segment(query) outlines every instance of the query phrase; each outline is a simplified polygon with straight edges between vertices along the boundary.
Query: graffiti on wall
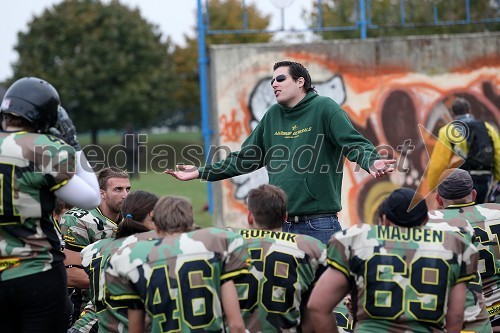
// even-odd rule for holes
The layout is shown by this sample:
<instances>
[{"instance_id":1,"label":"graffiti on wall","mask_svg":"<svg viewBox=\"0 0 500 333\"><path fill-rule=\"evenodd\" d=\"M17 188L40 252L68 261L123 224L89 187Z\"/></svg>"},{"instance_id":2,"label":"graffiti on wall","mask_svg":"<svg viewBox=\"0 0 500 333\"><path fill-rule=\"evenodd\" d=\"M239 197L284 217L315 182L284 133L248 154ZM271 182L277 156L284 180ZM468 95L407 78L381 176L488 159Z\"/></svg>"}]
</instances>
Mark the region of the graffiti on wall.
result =
<instances>
[{"instance_id":1,"label":"graffiti on wall","mask_svg":"<svg viewBox=\"0 0 500 333\"><path fill-rule=\"evenodd\" d=\"M426 146L432 146L432 142L424 144L419 128L419 124L436 136L440 127L452 120L449 110L455 98L459 96L466 98L470 103L475 117L488 121L498 129L500 117L500 67L487 66L437 75L430 75L400 71L387 73L379 70L368 75L360 75L359 70L341 69L335 64L301 55L291 59L304 63L310 71L317 92L321 95L330 97L343 107L357 130L379 148L380 152L398 160L398 170L389 177L381 180L375 180L367 172L355 172L355 164L345 161L342 191L342 211L339 218L344 227L360 221L372 223L376 209L389 193L401 186L416 188L420 183L428 161ZM256 126L266 111L275 101L273 91L269 83L272 77L268 76L257 80L245 96L239 95L238 106L230 109L228 113L219 113L220 144L233 143L240 144ZM267 171L263 168L252 173L232 178L223 182L223 202L225 214L229 214L232 224L238 224L234 216L240 213L243 220L246 213L245 199L250 189L268 182ZM315 81L316 76L324 79Z\"/></svg>"}]
</instances>

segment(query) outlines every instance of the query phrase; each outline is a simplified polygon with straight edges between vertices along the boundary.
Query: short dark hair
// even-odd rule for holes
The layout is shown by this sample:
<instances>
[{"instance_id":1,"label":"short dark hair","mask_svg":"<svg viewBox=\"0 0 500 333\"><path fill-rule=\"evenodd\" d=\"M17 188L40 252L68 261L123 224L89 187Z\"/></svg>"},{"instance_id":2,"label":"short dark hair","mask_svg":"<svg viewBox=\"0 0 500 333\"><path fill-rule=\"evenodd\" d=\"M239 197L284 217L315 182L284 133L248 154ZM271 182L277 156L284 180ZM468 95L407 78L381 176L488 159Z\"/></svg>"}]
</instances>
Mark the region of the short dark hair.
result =
<instances>
[{"instance_id":1,"label":"short dark hair","mask_svg":"<svg viewBox=\"0 0 500 333\"><path fill-rule=\"evenodd\" d=\"M464 98L460 97L458 97L452 105L451 109L453 114L456 115L462 115L470 113L470 105L468 101Z\"/></svg>"},{"instance_id":2,"label":"short dark hair","mask_svg":"<svg viewBox=\"0 0 500 333\"><path fill-rule=\"evenodd\" d=\"M286 207L287 201L287 197L284 191L279 187L272 185L264 184L250 191L247 200L248 208L254 217L255 221L258 225L267 229L272 229L281 228L285 221L287 212Z\"/></svg>"},{"instance_id":3,"label":"short dark hair","mask_svg":"<svg viewBox=\"0 0 500 333\"><path fill-rule=\"evenodd\" d=\"M153 211L155 205L159 199L157 195L146 191L137 190L130 193L123 201L121 211L124 219L119 224L116 233L116 238L124 237L141 232L150 231L143 223L148 214Z\"/></svg>"},{"instance_id":4,"label":"short dark hair","mask_svg":"<svg viewBox=\"0 0 500 333\"><path fill-rule=\"evenodd\" d=\"M64 209L68 210L73 208L74 206L66 202L60 198L58 197L56 197L55 204L54 212L58 215L60 215L63 210Z\"/></svg>"},{"instance_id":5,"label":"short dark hair","mask_svg":"<svg viewBox=\"0 0 500 333\"><path fill-rule=\"evenodd\" d=\"M9 126L14 127L21 128L29 132L36 132L33 123L22 117L7 113L3 113L3 120L5 120L5 126Z\"/></svg>"},{"instance_id":6,"label":"short dark hair","mask_svg":"<svg viewBox=\"0 0 500 333\"><path fill-rule=\"evenodd\" d=\"M306 93L311 91L315 91L315 89L312 85L312 81L309 73L307 69L301 64L297 62L287 61L282 61L274 63L273 70L282 67L289 67L288 71L291 77L296 81L300 77L304 77L304 89Z\"/></svg>"},{"instance_id":7,"label":"short dark hair","mask_svg":"<svg viewBox=\"0 0 500 333\"><path fill-rule=\"evenodd\" d=\"M129 177L127 173L121 169L120 169L116 167L106 167L108 168L104 168L99 172L98 177L99 188L102 190L106 190L107 188L107 183L109 179L114 178L120 178L129 179Z\"/></svg>"}]
</instances>

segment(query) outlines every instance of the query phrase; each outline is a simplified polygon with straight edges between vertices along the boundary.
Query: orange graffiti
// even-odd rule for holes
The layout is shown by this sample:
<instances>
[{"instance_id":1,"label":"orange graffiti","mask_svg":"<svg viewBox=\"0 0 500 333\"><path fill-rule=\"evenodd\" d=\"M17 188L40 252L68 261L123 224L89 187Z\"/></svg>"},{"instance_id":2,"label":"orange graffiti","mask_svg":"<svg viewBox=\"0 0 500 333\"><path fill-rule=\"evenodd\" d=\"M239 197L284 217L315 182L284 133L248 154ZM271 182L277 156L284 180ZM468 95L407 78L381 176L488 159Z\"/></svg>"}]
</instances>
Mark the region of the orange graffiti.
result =
<instances>
[{"instance_id":1,"label":"orange graffiti","mask_svg":"<svg viewBox=\"0 0 500 333\"><path fill-rule=\"evenodd\" d=\"M498 127L500 116L500 80L498 59L494 57L484 57L467 61L461 68L433 74L412 71L401 64L367 67L351 63L347 60L336 61L327 55L302 52L283 52L283 59L300 62L307 66L318 66L342 78L345 85L346 97L342 106L358 131L376 145L384 145L393 148L392 157L403 160L402 151L396 148L409 139L413 148L407 153L406 159L405 170L380 180L374 179L367 173L348 161L344 162L344 174L341 223L345 227L360 222L373 223L375 219L374 215L377 207L394 189L403 186L415 189L425 188L426 167L428 159L425 147L432 148L433 143L419 133L419 125L435 136L440 127L450 121L451 117L449 110L451 104L457 96L465 97L471 104L474 116L489 122ZM251 131L250 121L255 122L256 117L252 117L253 110L248 101L253 87L245 86L234 88L222 89L220 99L232 96L231 105L224 110L231 110L219 116L221 143L230 142L240 143ZM247 209L241 194L242 185L227 180L222 182L224 209L224 216L244 215ZM249 82L258 82L267 71L260 67L256 66L246 72L254 72L255 79L248 79ZM234 221L225 221L228 226Z\"/></svg>"},{"instance_id":2,"label":"orange graffiti","mask_svg":"<svg viewBox=\"0 0 500 333\"><path fill-rule=\"evenodd\" d=\"M417 132L419 126L428 132L436 134L437 129L451 119L449 114L443 113L443 109L449 111L449 106L456 96L462 96L468 99L472 106L472 113L478 118L497 126L500 117L499 98L497 90L498 76L486 69L474 71L443 74L452 78L444 84L439 80L424 76L413 76L409 72L407 79L402 81L380 78L380 85L386 88L380 92L376 102L370 101L375 117L380 126L375 133L375 137L368 138L373 142L377 141L384 144L388 144L394 148L405 140L411 138L415 149L408 158L409 162L409 171L401 174L398 182L392 183L390 178L382 180L374 180L367 173L363 178L347 163L345 170L348 176L343 185L348 187L348 201L342 200L348 206L343 208L349 213L345 215L344 226L352 225L360 221L370 223L374 221L374 215L377 205L395 188L401 186L415 188L421 192L426 190L426 168L428 157L424 147L432 148L433 144L428 137ZM367 127L365 119L361 119L348 107L344 106L352 120L360 126L359 131L366 136L364 132ZM434 199L430 198L430 203L434 204ZM364 116L368 109L361 112ZM388 102L391 97L393 102Z\"/></svg>"},{"instance_id":3,"label":"orange graffiti","mask_svg":"<svg viewBox=\"0 0 500 333\"><path fill-rule=\"evenodd\" d=\"M243 113L244 117L243 121L243 125L247 133L250 134L252 130L251 131L250 125L251 115L247 102L247 93L245 90L245 93L240 95L239 99L238 97L238 102Z\"/></svg>"},{"instance_id":4,"label":"orange graffiti","mask_svg":"<svg viewBox=\"0 0 500 333\"><path fill-rule=\"evenodd\" d=\"M238 211L243 214L245 214L248 210L247 205L243 202L238 200L234 200L235 187L233 185L229 180L223 180L222 183L223 187L228 191L227 197L231 202L232 208Z\"/></svg>"},{"instance_id":5,"label":"orange graffiti","mask_svg":"<svg viewBox=\"0 0 500 333\"><path fill-rule=\"evenodd\" d=\"M478 57L475 59L452 69L452 71L462 73L466 73L475 69L483 67L497 67L499 64L499 59L497 54L493 55L487 55L483 57Z\"/></svg>"},{"instance_id":6,"label":"orange graffiti","mask_svg":"<svg viewBox=\"0 0 500 333\"><path fill-rule=\"evenodd\" d=\"M231 112L230 120L226 115L222 115L220 118L221 129L220 134L221 137L230 142L237 142L239 139L242 133L241 123L236 119L236 110L233 108Z\"/></svg>"}]
</instances>

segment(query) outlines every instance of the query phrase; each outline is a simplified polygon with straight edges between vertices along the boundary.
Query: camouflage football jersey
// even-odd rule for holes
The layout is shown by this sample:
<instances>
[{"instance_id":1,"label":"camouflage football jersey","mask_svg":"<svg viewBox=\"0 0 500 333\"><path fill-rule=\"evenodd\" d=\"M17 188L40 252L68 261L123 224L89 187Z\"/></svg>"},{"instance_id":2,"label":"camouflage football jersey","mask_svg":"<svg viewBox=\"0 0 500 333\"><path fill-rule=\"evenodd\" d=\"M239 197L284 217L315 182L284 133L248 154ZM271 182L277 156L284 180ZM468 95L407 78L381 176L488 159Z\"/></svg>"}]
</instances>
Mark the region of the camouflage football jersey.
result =
<instances>
[{"instance_id":1,"label":"camouflage football jersey","mask_svg":"<svg viewBox=\"0 0 500 333\"><path fill-rule=\"evenodd\" d=\"M241 236L230 231L214 228L205 228L190 232L169 236L154 240L140 241L124 248L112 255L105 273L106 287L111 300L123 300L129 303L129 308L145 308L151 319L151 332L224 332L224 327L222 309L220 301L220 284L247 272L248 251Z\"/></svg>"},{"instance_id":2,"label":"camouflage football jersey","mask_svg":"<svg viewBox=\"0 0 500 333\"><path fill-rule=\"evenodd\" d=\"M81 333L98 332L98 320L94 304L89 300L84 306L79 318L74 322L70 329L67 333Z\"/></svg>"},{"instance_id":3,"label":"camouflage football jersey","mask_svg":"<svg viewBox=\"0 0 500 333\"><path fill-rule=\"evenodd\" d=\"M75 207L67 211L61 218L61 230L66 248L75 252L79 252L88 245L102 239L113 238L117 228L117 222L115 222L105 216L98 207L91 210L86 210Z\"/></svg>"},{"instance_id":4,"label":"camouflage football jersey","mask_svg":"<svg viewBox=\"0 0 500 333\"><path fill-rule=\"evenodd\" d=\"M127 246L141 240L159 238L155 230L117 239L104 239L91 244L84 248L81 253L82 257L82 265L89 276L90 284L90 295L93 306L94 312L85 313L72 327L80 329L80 326L88 324L90 318L94 319L93 323L98 322L99 328L99 332L122 332L124 327L128 327L127 308L126 304L121 304L117 301L112 301L106 297L106 286L104 282L104 271L111 255L122 247Z\"/></svg>"},{"instance_id":5,"label":"camouflage football jersey","mask_svg":"<svg viewBox=\"0 0 500 333\"><path fill-rule=\"evenodd\" d=\"M89 283L90 287L85 295L85 296L89 295L90 299L85 306L80 316L71 327L75 333L91 332L95 327L101 323L98 320L98 312L103 310L105 307L104 300L98 301L97 294L99 291L99 287L103 281L101 278L103 260L102 253L106 253L104 249L114 242L114 237L97 241L85 247L80 254L82 258L82 265L89 276ZM83 297L86 299L89 297Z\"/></svg>"},{"instance_id":6,"label":"camouflage football jersey","mask_svg":"<svg viewBox=\"0 0 500 333\"><path fill-rule=\"evenodd\" d=\"M460 205L454 205L446 209L429 212L430 221L439 220L448 220L452 225L463 223L464 218L473 228L476 238L475 244L479 252L480 259L478 265L478 270L481 276L484 297L486 305L486 309L489 315L492 326L496 327L500 327L500 224L500 204L492 203L481 204L468 206Z\"/></svg>"},{"instance_id":7,"label":"camouflage football jersey","mask_svg":"<svg viewBox=\"0 0 500 333\"><path fill-rule=\"evenodd\" d=\"M436 230L426 227L404 228L359 224L333 235L328 245L328 266L344 273L353 286L351 291L354 312L357 320L355 328L355 332L443 332L449 291L455 284L473 279L477 267L478 253L475 247L463 237L455 232Z\"/></svg>"},{"instance_id":8,"label":"camouflage football jersey","mask_svg":"<svg viewBox=\"0 0 500 333\"><path fill-rule=\"evenodd\" d=\"M0 136L0 280L3 281L47 271L64 261L64 255L60 252L61 244L56 229L50 218L55 205L55 196L53 192L66 184L75 173L75 152L73 148L53 136L22 132L9 133L1 131Z\"/></svg>"},{"instance_id":9,"label":"camouflage football jersey","mask_svg":"<svg viewBox=\"0 0 500 333\"><path fill-rule=\"evenodd\" d=\"M490 333L492 330L488 313L486 309L481 278L478 270L473 280L466 282L467 292L465 306L463 330L467 332L484 333ZM426 225L434 229L453 231L458 233L465 237L476 246L478 246L472 225L465 219L458 219L454 217L448 221L441 211L429 211L430 218Z\"/></svg>"},{"instance_id":10,"label":"camouflage football jersey","mask_svg":"<svg viewBox=\"0 0 500 333\"><path fill-rule=\"evenodd\" d=\"M239 230L240 235L245 239L251 260L249 273L234 279L238 292L241 309L246 328L250 332L297 332L300 325L300 312L302 303L302 296L311 289L318 276L326 267L326 246L314 237L283 232L253 229Z\"/></svg>"},{"instance_id":11,"label":"camouflage football jersey","mask_svg":"<svg viewBox=\"0 0 500 333\"><path fill-rule=\"evenodd\" d=\"M75 207L67 211L61 218L61 231L66 249L77 252L81 252L84 247L101 239L114 238L117 227L117 223L103 215L101 211L98 207L91 210L86 210ZM87 303L91 300L87 289L81 289L81 296L74 296L73 301L76 307L80 305L80 309L75 309L81 312L80 318L85 315L86 317L79 323L75 323L77 327L81 323L88 323L95 320L95 311L84 310ZM82 332L88 332L87 330L81 329ZM89 324L84 324L87 328Z\"/></svg>"},{"instance_id":12,"label":"camouflage football jersey","mask_svg":"<svg viewBox=\"0 0 500 333\"><path fill-rule=\"evenodd\" d=\"M340 333L352 333L354 328L353 318L352 317L348 309L342 300L334 309L334 313L336 320L338 331Z\"/></svg>"}]
</instances>

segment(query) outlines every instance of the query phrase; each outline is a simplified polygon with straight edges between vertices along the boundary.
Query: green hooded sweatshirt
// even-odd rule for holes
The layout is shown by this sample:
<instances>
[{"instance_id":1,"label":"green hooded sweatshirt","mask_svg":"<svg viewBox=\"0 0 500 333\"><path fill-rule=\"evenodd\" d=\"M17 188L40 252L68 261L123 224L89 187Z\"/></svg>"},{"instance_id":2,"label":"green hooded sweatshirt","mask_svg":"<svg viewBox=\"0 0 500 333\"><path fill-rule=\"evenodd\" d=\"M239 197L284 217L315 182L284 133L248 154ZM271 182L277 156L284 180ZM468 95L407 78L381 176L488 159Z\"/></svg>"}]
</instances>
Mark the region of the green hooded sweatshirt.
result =
<instances>
[{"instance_id":1,"label":"green hooded sweatshirt","mask_svg":"<svg viewBox=\"0 0 500 333\"><path fill-rule=\"evenodd\" d=\"M271 106L255 129L243 143L240 151L233 152L224 160L199 168L200 178L210 181L216 181L247 173L266 166L269 177L269 183L283 189L287 193L289 215L305 215L336 212L341 211L341 191L344 160L341 155L356 163L367 171L374 161L380 158L374 146L355 129L343 109L329 97L320 96L314 92L309 92L296 106L289 108L279 104Z\"/></svg>"}]
</instances>

